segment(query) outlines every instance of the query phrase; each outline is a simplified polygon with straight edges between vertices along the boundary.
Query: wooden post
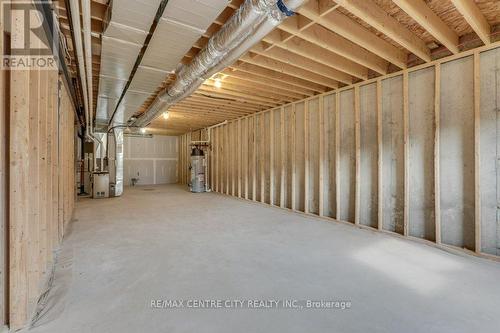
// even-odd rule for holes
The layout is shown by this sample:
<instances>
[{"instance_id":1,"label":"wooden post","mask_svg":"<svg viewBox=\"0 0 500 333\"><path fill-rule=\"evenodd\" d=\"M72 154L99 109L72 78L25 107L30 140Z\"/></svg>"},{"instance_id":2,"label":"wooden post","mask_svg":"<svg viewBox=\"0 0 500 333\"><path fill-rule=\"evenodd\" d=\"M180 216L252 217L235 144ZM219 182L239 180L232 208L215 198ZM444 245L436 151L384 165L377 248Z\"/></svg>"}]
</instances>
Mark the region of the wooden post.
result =
<instances>
[{"instance_id":1,"label":"wooden post","mask_svg":"<svg viewBox=\"0 0 500 333\"><path fill-rule=\"evenodd\" d=\"M437 244L441 244L441 222L440 199L440 123L441 89L441 66L439 63L435 65L435 103L434 107L435 111L435 122L434 145L434 188L435 210L435 240Z\"/></svg>"},{"instance_id":2,"label":"wooden post","mask_svg":"<svg viewBox=\"0 0 500 333\"><path fill-rule=\"evenodd\" d=\"M240 199L242 195L242 191L241 186L242 185L241 178L241 174L242 160L241 162L243 152L242 141L241 118L237 120L237 130L236 134L237 138L237 144L236 148L237 158L237 194Z\"/></svg>"},{"instance_id":3,"label":"wooden post","mask_svg":"<svg viewBox=\"0 0 500 333\"><path fill-rule=\"evenodd\" d=\"M409 101L408 72L404 70L403 75L403 124L404 146L404 218L403 216L404 221L403 232L404 236L409 236L409 211L410 207L409 196L409 182L410 178L409 171L409 153L410 149L409 126Z\"/></svg>"},{"instance_id":4,"label":"wooden post","mask_svg":"<svg viewBox=\"0 0 500 333\"><path fill-rule=\"evenodd\" d=\"M39 128L39 86L40 70L34 69L30 70L29 93L29 108L30 112L29 119L29 182L30 186L29 191L29 208L28 231L27 235L28 249L29 256L27 257L28 263L28 278L29 282L28 299L31 307L38 294L38 289L40 274L38 263L40 259L39 254L38 224L40 217L39 215L40 209L39 199L41 195L39 191L39 170L38 166L39 158L38 146Z\"/></svg>"},{"instance_id":5,"label":"wooden post","mask_svg":"<svg viewBox=\"0 0 500 333\"><path fill-rule=\"evenodd\" d=\"M382 102L382 87L381 80L377 80L376 85L376 95L377 129L377 145L378 149L377 154L378 180L377 184L378 198L378 217L377 226L378 230L383 230L383 125Z\"/></svg>"},{"instance_id":6,"label":"wooden post","mask_svg":"<svg viewBox=\"0 0 500 333\"><path fill-rule=\"evenodd\" d=\"M291 190L291 206L292 210L296 210L296 105L295 102L292 106L291 122L292 142L291 149L292 155L291 159L292 161Z\"/></svg>"},{"instance_id":7,"label":"wooden post","mask_svg":"<svg viewBox=\"0 0 500 333\"><path fill-rule=\"evenodd\" d=\"M209 128L207 131L207 134L210 139L208 150L209 150L209 155L208 164L209 168L210 180L208 188L212 190L215 188L213 187L214 181L214 151L213 147L214 147L213 141L214 139L213 128Z\"/></svg>"},{"instance_id":8,"label":"wooden post","mask_svg":"<svg viewBox=\"0 0 500 333\"><path fill-rule=\"evenodd\" d=\"M249 200L248 193L249 183L248 179L249 169L249 135L250 137L249 128L249 118L245 118L245 133L246 135L244 137L245 141L244 146L244 164L245 168L244 181L244 185L245 189L244 193L245 199Z\"/></svg>"},{"instance_id":9,"label":"wooden post","mask_svg":"<svg viewBox=\"0 0 500 333\"><path fill-rule=\"evenodd\" d=\"M285 207L285 194L286 186L285 188L286 172L286 150L287 144L286 146L285 127L285 114L284 107L280 107L280 131L281 165L280 197L280 207L283 208Z\"/></svg>"},{"instance_id":10,"label":"wooden post","mask_svg":"<svg viewBox=\"0 0 500 333\"><path fill-rule=\"evenodd\" d=\"M54 93L56 89L55 80L55 75L57 72L48 71L49 80L48 85L48 93L47 98L48 102L47 127L47 137L48 143L47 158L48 170L47 177L48 181L47 186L47 250L48 266L53 262L53 253L54 245L53 240L54 228L53 223L54 219L53 212L53 206L52 197L54 189L53 184L53 173L55 165L53 152L56 139L54 136L56 124L55 125L53 115L57 107L54 98Z\"/></svg>"},{"instance_id":11,"label":"wooden post","mask_svg":"<svg viewBox=\"0 0 500 333\"><path fill-rule=\"evenodd\" d=\"M229 195L230 193L230 153L229 132L229 121L227 124L223 126L223 131L224 141L223 145L224 163L225 170L224 173L224 191L223 189L224 194Z\"/></svg>"},{"instance_id":12,"label":"wooden post","mask_svg":"<svg viewBox=\"0 0 500 333\"><path fill-rule=\"evenodd\" d=\"M29 87L30 79L30 70L14 70L9 73L11 77L10 84L10 163L9 210L9 282L10 286L9 293L9 313L11 330L21 328L27 320L28 293L28 243L25 238L28 233L29 214L29 194L30 190L29 173L29 143L30 135L29 128L30 112L29 105L30 91ZM24 37L23 24L20 16L12 14L11 41L13 43Z\"/></svg>"},{"instance_id":13,"label":"wooden post","mask_svg":"<svg viewBox=\"0 0 500 333\"><path fill-rule=\"evenodd\" d=\"M475 227L475 252L480 254L482 250L481 233L481 191L480 184L481 186L480 169L480 140L481 136L480 127L481 112L480 105L480 101L481 97L480 92L480 56L479 52L475 52L474 55L474 148L475 182L475 217L474 221Z\"/></svg>"},{"instance_id":14,"label":"wooden post","mask_svg":"<svg viewBox=\"0 0 500 333\"><path fill-rule=\"evenodd\" d=\"M253 166L252 170L253 174L252 181L252 196L253 201L257 201L256 189L257 185L256 175L258 174L256 173L257 167L257 116L255 113L253 116L253 160L252 162Z\"/></svg>"},{"instance_id":15,"label":"wooden post","mask_svg":"<svg viewBox=\"0 0 500 333\"><path fill-rule=\"evenodd\" d=\"M235 169L237 168L239 159L239 153L236 152L237 149L239 150L239 144L238 148L235 143L239 140L234 138L237 131L237 125L238 121L230 123L229 134L230 154L229 152L230 157L229 159L231 162L231 176L230 174L231 182L231 195L236 197L237 193L237 173Z\"/></svg>"},{"instance_id":16,"label":"wooden post","mask_svg":"<svg viewBox=\"0 0 500 333\"><path fill-rule=\"evenodd\" d=\"M270 155L269 168L270 166L269 172L270 200L270 205L274 205L274 190L275 192L274 185L274 114L275 110L271 110L270 113L270 128L269 126L270 134L269 138L270 144Z\"/></svg>"},{"instance_id":17,"label":"wooden post","mask_svg":"<svg viewBox=\"0 0 500 333\"><path fill-rule=\"evenodd\" d=\"M335 104L336 102L335 115L335 136L336 134L335 143L335 156L336 154L335 163L336 193L336 219L341 221L340 206L341 202L340 185L340 94L337 90Z\"/></svg>"},{"instance_id":18,"label":"wooden post","mask_svg":"<svg viewBox=\"0 0 500 333\"><path fill-rule=\"evenodd\" d=\"M319 114L319 171L318 169L319 175L319 186L318 200L319 208L318 212L319 216L324 216L324 188L325 190L324 181L324 175L325 153L325 136L324 131L325 133L324 110L324 97L321 95L318 100L319 106L318 110Z\"/></svg>"},{"instance_id":19,"label":"wooden post","mask_svg":"<svg viewBox=\"0 0 500 333\"><path fill-rule=\"evenodd\" d=\"M47 137L48 133L47 122L47 118L49 113L48 108L48 94L49 78L48 71L44 70L40 72L40 79L39 122L39 158L38 162L39 170L39 190L41 194L39 202L40 211L39 214L39 226L38 230L39 238L39 253L40 257L39 266L39 270L40 274L44 274L46 270L46 264L48 261L47 252L47 226L48 222L47 217L47 211L48 207L47 200L47 194L48 166L47 162L48 158L48 146Z\"/></svg>"},{"instance_id":20,"label":"wooden post","mask_svg":"<svg viewBox=\"0 0 500 333\"><path fill-rule=\"evenodd\" d=\"M220 160L219 147L220 143L219 138L219 127L215 127L216 128L213 128L214 132L215 142L212 149L214 154L215 154L214 162L215 174L215 191L218 192L220 191L219 182L219 176L220 170L219 172Z\"/></svg>"},{"instance_id":21,"label":"wooden post","mask_svg":"<svg viewBox=\"0 0 500 333\"><path fill-rule=\"evenodd\" d=\"M309 156L309 102L307 99L304 103L304 213L309 213L309 191L310 193L309 186L309 167L310 165Z\"/></svg>"},{"instance_id":22,"label":"wooden post","mask_svg":"<svg viewBox=\"0 0 500 333\"><path fill-rule=\"evenodd\" d=\"M60 174L59 165L58 151L59 141L59 76L58 72L54 71L54 87L52 96L53 100L52 122L53 124L53 135L52 156L53 156L52 181L52 250L54 250L58 244L58 232L59 234L58 225L58 205L59 175Z\"/></svg>"},{"instance_id":23,"label":"wooden post","mask_svg":"<svg viewBox=\"0 0 500 333\"><path fill-rule=\"evenodd\" d=\"M354 86L354 97L355 119L355 222L356 226L360 224L360 188L361 179L360 181L361 149L360 122L360 97L359 86Z\"/></svg>"},{"instance_id":24,"label":"wooden post","mask_svg":"<svg viewBox=\"0 0 500 333\"><path fill-rule=\"evenodd\" d=\"M265 191L266 193L265 186L265 141L265 113L261 113L260 116L260 131L261 129L260 136L260 172L260 200L263 204L265 201Z\"/></svg>"}]
</instances>

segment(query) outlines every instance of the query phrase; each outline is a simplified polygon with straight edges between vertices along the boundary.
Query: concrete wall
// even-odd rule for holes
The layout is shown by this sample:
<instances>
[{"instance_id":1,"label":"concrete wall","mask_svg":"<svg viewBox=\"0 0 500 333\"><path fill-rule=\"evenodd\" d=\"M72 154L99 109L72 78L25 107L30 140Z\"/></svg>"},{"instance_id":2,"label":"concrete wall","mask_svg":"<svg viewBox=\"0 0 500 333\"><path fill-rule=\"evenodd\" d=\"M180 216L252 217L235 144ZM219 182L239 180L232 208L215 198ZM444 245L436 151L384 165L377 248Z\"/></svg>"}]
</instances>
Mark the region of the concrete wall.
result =
<instances>
[{"instance_id":1,"label":"concrete wall","mask_svg":"<svg viewBox=\"0 0 500 333\"><path fill-rule=\"evenodd\" d=\"M156 135L151 138L141 137L124 137L124 182L125 186L131 185L131 178L139 178L138 185L168 184L177 182L178 143L177 137L169 136Z\"/></svg>"},{"instance_id":2,"label":"concrete wall","mask_svg":"<svg viewBox=\"0 0 500 333\"><path fill-rule=\"evenodd\" d=\"M211 129L213 151L217 151L209 163L209 182L215 191L311 214L333 218L362 226L413 237L460 249L466 248L481 254L500 255L499 213L500 185L499 158L500 139L498 114L500 109L500 49L464 54L351 86L281 107L244 117ZM235 146L240 148L237 157L230 151ZM226 175L228 165L234 172ZM227 184L236 184L234 192ZM192 134L188 133L182 138L189 138ZM188 166L181 163L180 170ZM240 122L246 130L240 130Z\"/></svg>"}]
</instances>

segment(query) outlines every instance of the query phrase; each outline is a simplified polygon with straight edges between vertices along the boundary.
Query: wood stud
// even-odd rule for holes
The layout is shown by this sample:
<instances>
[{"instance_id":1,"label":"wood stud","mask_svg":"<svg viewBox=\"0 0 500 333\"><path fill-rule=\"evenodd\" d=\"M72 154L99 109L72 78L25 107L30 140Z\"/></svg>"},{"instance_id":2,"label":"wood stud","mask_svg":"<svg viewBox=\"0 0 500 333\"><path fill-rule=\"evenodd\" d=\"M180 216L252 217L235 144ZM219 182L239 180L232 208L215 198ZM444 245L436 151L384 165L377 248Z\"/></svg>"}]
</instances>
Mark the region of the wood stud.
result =
<instances>
[{"instance_id":1,"label":"wood stud","mask_svg":"<svg viewBox=\"0 0 500 333\"><path fill-rule=\"evenodd\" d=\"M410 237L411 216L410 205L410 158L409 73L428 68L434 68L434 149L433 156L435 237L429 236L428 241L433 241L437 246L450 248L449 244L442 244L441 216L440 167L441 69L441 63L469 56L474 56L474 134L475 190L475 251L478 255L485 256L481 251L480 172L480 89L479 62L480 52L500 46L500 42L477 50L451 56L445 59L422 65L393 74L341 88L336 91L309 98L286 107L280 107L254 114L215 128L214 151L225 151L221 156L213 155L215 167L220 163L221 172L226 172L231 164L231 146L235 144L228 141L226 136L229 131L236 131L236 141L245 140L253 146L247 149L242 144L242 156L237 160L237 169L241 168L243 164L253 166L245 173L251 176L251 185L244 188L253 189L252 200L287 208L287 198L291 199L291 210L299 211L298 197L304 204L302 212L326 217L324 210L326 206L324 194L328 191L329 182L325 182L325 158L328 153L335 153L334 172L328 176L335 178L336 196L327 198L335 207L335 215L330 217L341 221L341 206L347 204L349 199L340 193L340 126L341 94L345 91L353 90L355 119L355 157L356 161L355 174L355 224L365 228L372 228L361 224L360 217L360 209L364 203L360 201L360 163L363 152L361 148L361 137L360 90L363 85L376 84L376 94L374 98L376 117L377 163L376 167L377 215L376 229L386 232L384 228L384 171L383 155L384 151L383 138L383 96L390 92L384 92L382 86L384 80L398 76L402 77L403 124L404 206L404 220L403 237ZM313 174L309 159L316 155L310 154L311 144L319 144L319 164L314 173L319 172L319 186L314 186L316 193L310 193ZM334 124L326 123L325 102L327 95L335 105L332 116L335 120ZM304 183L297 181L298 164L304 163ZM311 142L311 131L318 129L320 142ZM303 102L304 118L297 117L297 104ZM298 139L297 123L303 120L304 131ZM327 138L328 126L335 127L335 137ZM291 173L287 175L287 154L291 155ZM304 155L298 156L297 144L304 144ZM275 158L279 151L281 158L281 165L276 165ZM247 120L248 133L241 130ZM279 136L281 144L275 147L275 141ZM222 142L217 137L218 132L222 133ZM311 212L316 205L320 209L316 212ZM229 184L224 185L225 193L233 193L226 190ZM319 112L318 117L312 117L314 112ZM244 171L235 170L240 176ZM316 103L310 103L314 99L318 101L316 109ZM279 128L276 119L279 114ZM254 158L250 158L252 149ZM325 147L334 150L329 152ZM279 178L280 185L276 186ZM326 140L332 143L327 145Z\"/></svg>"}]
</instances>

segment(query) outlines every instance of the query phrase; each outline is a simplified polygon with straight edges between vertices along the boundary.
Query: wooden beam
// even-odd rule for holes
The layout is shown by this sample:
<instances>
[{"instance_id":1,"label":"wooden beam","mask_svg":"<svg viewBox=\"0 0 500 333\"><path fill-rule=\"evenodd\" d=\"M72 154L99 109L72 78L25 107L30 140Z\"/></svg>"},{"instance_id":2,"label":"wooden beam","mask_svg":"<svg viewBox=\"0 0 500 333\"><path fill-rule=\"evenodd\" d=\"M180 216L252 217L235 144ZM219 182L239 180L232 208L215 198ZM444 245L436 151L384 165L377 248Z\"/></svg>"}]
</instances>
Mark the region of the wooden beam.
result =
<instances>
[{"instance_id":1,"label":"wooden beam","mask_svg":"<svg viewBox=\"0 0 500 333\"><path fill-rule=\"evenodd\" d=\"M267 93L272 92L272 95L281 95L281 99L285 99L291 101L304 98L313 94L299 93L285 89L282 89L280 84L270 85L262 80L255 82L246 78L245 75L233 75L236 73L229 71L223 71L222 73L227 76L221 81L224 83L228 83L233 84L236 86L244 87L244 89L250 89L261 92Z\"/></svg>"},{"instance_id":2,"label":"wooden beam","mask_svg":"<svg viewBox=\"0 0 500 333\"><path fill-rule=\"evenodd\" d=\"M300 55L300 56L314 61L327 66L341 72L351 75L360 79L368 79L368 73L367 68L341 55L333 53L327 49L326 49L308 41L297 37L293 37L285 41L282 40L282 31L275 30L263 39L264 41L269 42L278 46L278 49L282 49L287 51L290 53ZM266 50L270 53L276 52L275 48L272 50ZM331 76L333 78L343 82L341 79ZM352 83L352 79L348 83L346 84ZM282 51L278 50L279 52L283 53Z\"/></svg>"},{"instance_id":3,"label":"wooden beam","mask_svg":"<svg viewBox=\"0 0 500 333\"><path fill-rule=\"evenodd\" d=\"M250 104L259 105L264 105L272 107L277 105L280 101L267 98L249 94L247 93L242 93L235 91L222 88L218 88L207 85L204 84L198 88L198 91L203 92L212 96L227 97L232 97L238 100L244 101Z\"/></svg>"},{"instance_id":4,"label":"wooden beam","mask_svg":"<svg viewBox=\"0 0 500 333\"><path fill-rule=\"evenodd\" d=\"M300 88L311 90L314 92L324 92L329 89L324 85L316 83L308 79L299 76L295 76L285 73L284 71L287 67L279 67L279 63L267 61L261 64L255 64L255 60L254 63L249 63L241 62L237 65L236 69L242 72L247 73L253 74L258 76L267 78L281 82L293 85ZM250 61L252 58L245 56L242 57ZM277 65L273 67L271 65ZM259 59L262 60L263 58Z\"/></svg>"},{"instance_id":5,"label":"wooden beam","mask_svg":"<svg viewBox=\"0 0 500 333\"><path fill-rule=\"evenodd\" d=\"M235 67L234 70L226 70L222 73L238 79L243 82L248 82L259 85L264 85L273 89L279 89L276 91L286 91L290 92L294 94L299 94L305 97L314 95L314 90L303 88L296 85L281 81L270 78L265 75L260 75L254 74L250 72L239 71L237 67Z\"/></svg>"},{"instance_id":6,"label":"wooden beam","mask_svg":"<svg viewBox=\"0 0 500 333\"><path fill-rule=\"evenodd\" d=\"M282 62L275 59L268 58L264 56L257 57L253 57L249 55L239 58L244 62L259 66L279 72L289 75L293 76L300 79L310 81L314 83L334 89L338 88L339 86L338 82L334 80L318 74L314 73L309 70L297 67L287 62Z\"/></svg>"},{"instance_id":7,"label":"wooden beam","mask_svg":"<svg viewBox=\"0 0 500 333\"><path fill-rule=\"evenodd\" d=\"M265 98L266 100L291 102L300 98L299 96L291 97L277 93L276 90L263 87L264 86L252 86L248 87L248 84L242 84L236 80L235 80L228 77L221 80L221 88L218 88L217 87L214 79L209 79L204 82L203 85L213 87L217 89L221 89L249 94L252 96L256 96L260 98Z\"/></svg>"},{"instance_id":8,"label":"wooden beam","mask_svg":"<svg viewBox=\"0 0 500 333\"><path fill-rule=\"evenodd\" d=\"M373 53L403 69L407 67L407 54L362 26L353 20L338 12L333 11L321 17L311 6L311 1L299 9L299 13L314 21L318 24L326 28L355 43Z\"/></svg>"},{"instance_id":9,"label":"wooden beam","mask_svg":"<svg viewBox=\"0 0 500 333\"><path fill-rule=\"evenodd\" d=\"M491 31L491 27L477 5L473 0L450 0L456 8L462 15L486 46L491 43L491 39L490 35Z\"/></svg>"},{"instance_id":10,"label":"wooden beam","mask_svg":"<svg viewBox=\"0 0 500 333\"><path fill-rule=\"evenodd\" d=\"M427 62L431 61L430 51L423 40L417 37L414 33L409 30L372 1L360 0L337 0L336 2L350 12L389 37L423 60Z\"/></svg>"},{"instance_id":11,"label":"wooden beam","mask_svg":"<svg viewBox=\"0 0 500 333\"><path fill-rule=\"evenodd\" d=\"M320 25L314 25L306 30L301 30L296 26L298 18L296 17L291 17L282 23L279 28L289 33L294 34L301 38L342 56L361 65L371 69L381 74L386 74L387 72L389 63L380 57L370 52L349 40L334 33Z\"/></svg>"},{"instance_id":12,"label":"wooden beam","mask_svg":"<svg viewBox=\"0 0 500 333\"><path fill-rule=\"evenodd\" d=\"M459 53L458 43L459 45L459 40L458 35L443 22L428 6L423 0L393 0L393 2L406 12L411 17L433 36L450 50L454 54Z\"/></svg>"},{"instance_id":13,"label":"wooden beam","mask_svg":"<svg viewBox=\"0 0 500 333\"><path fill-rule=\"evenodd\" d=\"M324 54L321 56L321 60L313 60L302 55L306 53L306 51L301 51L300 47L291 45L291 47L287 45L287 50L279 47L267 50L265 44L259 43L251 49L253 53L273 59L322 76L347 84L350 84L354 82L352 76L341 70L326 65L321 61L333 58Z\"/></svg>"}]
</instances>

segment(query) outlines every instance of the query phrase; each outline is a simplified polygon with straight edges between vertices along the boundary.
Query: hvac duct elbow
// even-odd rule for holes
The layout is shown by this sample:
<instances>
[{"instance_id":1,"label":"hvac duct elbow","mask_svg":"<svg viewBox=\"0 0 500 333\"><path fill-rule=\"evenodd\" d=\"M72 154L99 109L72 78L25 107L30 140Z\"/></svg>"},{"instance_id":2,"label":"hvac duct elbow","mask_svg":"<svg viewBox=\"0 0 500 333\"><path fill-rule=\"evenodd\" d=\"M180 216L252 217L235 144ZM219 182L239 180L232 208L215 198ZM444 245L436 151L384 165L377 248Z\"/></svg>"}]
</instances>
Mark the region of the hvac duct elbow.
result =
<instances>
[{"instance_id":1,"label":"hvac duct elbow","mask_svg":"<svg viewBox=\"0 0 500 333\"><path fill-rule=\"evenodd\" d=\"M216 34L212 36L205 47L193 60L189 65L182 66L177 73L177 78L170 88L160 94L154 103L153 107L149 108L140 118L135 121L134 125L143 126L148 124L163 110L175 104L195 91L205 80L231 64L269 33L297 8L302 4L305 0L291 0L283 2L283 0L246 0L235 13Z\"/></svg>"}]
</instances>

